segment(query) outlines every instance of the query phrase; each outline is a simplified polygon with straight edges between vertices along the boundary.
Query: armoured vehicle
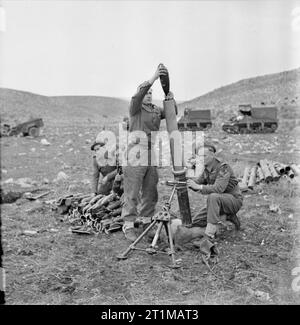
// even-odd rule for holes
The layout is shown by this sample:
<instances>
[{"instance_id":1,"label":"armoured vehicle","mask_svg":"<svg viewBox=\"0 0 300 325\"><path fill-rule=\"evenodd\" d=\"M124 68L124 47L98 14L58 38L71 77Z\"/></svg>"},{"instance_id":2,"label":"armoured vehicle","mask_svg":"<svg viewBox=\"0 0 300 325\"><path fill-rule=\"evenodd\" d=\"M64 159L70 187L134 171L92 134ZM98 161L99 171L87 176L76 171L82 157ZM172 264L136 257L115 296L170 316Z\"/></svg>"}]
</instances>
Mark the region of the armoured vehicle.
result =
<instances>
[{"instance_id":1,"label":"armoured vehicle","mask_svg":"<svg viewBox=\"0 0 300 325\"><path fill-rule=\"evenodd\" d=\"M245 105L239 105L239 115L231 118L228 122L223 124L222 127L223 131L234 134L265 133L275 132L278 127L277 110L277 106L258 106L253 108L251 104Z\"/></svg>"},{"instance_id":2,"label":"armoured vehicle","mask_svg":"<svg viewBox=\"0 0 300 325\"><path fill-rule=\"evenodd\" d=\"M41 118L37 118L37 119L30 120L26 122L19 124L12 128L9 124L5 124L1 125L1 136L12 136L16 135L21 134L24 136L27 136L38 137L40 133L40 128L44 126L43 120Z\"/></svg>"},{"instance_id":3,"label":"armoured vehicle","mask_svg":"<svg viewBox=\"0 0 300 325\"><path fill-rule=\"evenodd\" d=\"M184 115L179 119L177 123L179 132L180 131L187 131L206 130L212 127L211 115L211 111L209 110L203 110L197 109L185 108L184 111Z\"/></svg>"}]
</instances>

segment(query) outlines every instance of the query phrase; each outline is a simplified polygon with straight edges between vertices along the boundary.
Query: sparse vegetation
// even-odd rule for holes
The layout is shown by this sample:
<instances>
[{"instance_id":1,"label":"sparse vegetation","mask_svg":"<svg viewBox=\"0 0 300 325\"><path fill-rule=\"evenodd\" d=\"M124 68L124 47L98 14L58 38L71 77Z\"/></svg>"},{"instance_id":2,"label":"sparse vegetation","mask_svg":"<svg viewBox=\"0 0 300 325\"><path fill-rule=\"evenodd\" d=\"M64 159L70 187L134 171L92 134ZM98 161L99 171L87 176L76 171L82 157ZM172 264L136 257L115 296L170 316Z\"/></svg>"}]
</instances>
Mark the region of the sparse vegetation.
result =
<instances>
[{"instance_id":1,"label":"sparse vegetation","mask_svg":"<svg viewBox=\"0 0 300 325\"><path fill-rule=\"evenodd\" d=\"M28 177L37 183L32 188L43 187L54 191L39 201L30 201L22 198L11 204L1 204L1 210L4 252L4 265L7 276L6 300L8 304L195 304L299 304L300 295L292 290L292 269L300 265L299 246L299 178L268 184L257 185L252 192L245 193L243 209L238 213L242 226L241 231L222 231L218 239L219 261L211 271L202 262L198 250L189 244L175 254L182 259L182 268L175 270L168 268L169 257L164 255L151 255L134 251L126 261L118 261L115 256L129 245L120 231L110 235L88 236L71 233L61 216L55 213L45 201L70 193L87 193L91 191L88 181L92 173L90 144L102 127L103 114L110 112L107 128L116 128L116 123L121 122L128 103L110 99L109 103L115 103L115 110L107 108L108 102L102 99L77 97L51 98L10 90L0 89L1 116L9 116L14 108L16 116L22 118L31 110L43 117L45 124L40 137L35 139L16 137L1 138L1 157L2 181ZM275 134L251 135L228 135L221 131L217 123L205 134L221 151L219 155L232 165L238 177L242 176L245 165L266 158L284 163L298 162L299 139L299 126L292 130L283 123ZM222 117L222 112L255 98L259 100L277 100L276 94L290 97L296 87L295 78L299 76L299 69L291 72L256 78L216 90L198 99L203 108L218 107L218 122ZM189 191L192 213L196 212L205 202L205 197ZM159 209L170 192L170 188L159 184ZM173 179L171 168L159 168L160 179ZM21 190L15 183L1 184L4 190ZM53 182L60 170L70 177L60 182ZM280 213L270 211L269 205L274 202L280 206ZM177 200L173 200L172 213L179 214ZM38 232L29 236L21 233L25 230L34 230ZM49 146L40 145L42 137L51 142ZM268 294L264 296L254 295L257 291ZM287 94L283 89L290 89Z\"/></svg>"}]
</instances>

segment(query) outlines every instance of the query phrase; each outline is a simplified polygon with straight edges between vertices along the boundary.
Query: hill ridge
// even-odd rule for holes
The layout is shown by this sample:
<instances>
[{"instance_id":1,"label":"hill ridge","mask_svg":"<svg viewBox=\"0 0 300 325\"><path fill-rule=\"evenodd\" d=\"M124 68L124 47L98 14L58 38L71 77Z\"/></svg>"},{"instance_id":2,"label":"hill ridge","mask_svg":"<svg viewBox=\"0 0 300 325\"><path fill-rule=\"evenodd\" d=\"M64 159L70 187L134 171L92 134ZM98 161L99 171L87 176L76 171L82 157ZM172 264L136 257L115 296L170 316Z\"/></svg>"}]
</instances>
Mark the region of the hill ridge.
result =
<instances>
[{"instance_id":1,"label":"hill ridge","mask_svg":"<svg viewBox=\"0 0 300 325\"><path fill-rule=\"evenodd\" d=\"M129 99L115 97L91 95L93 96L77 95L51 96L42 95L27 91L8 88L0 88L0 108L2 120L13 123L19 123L31 117L43 117L46 123L53 124L69 122L80 123L83 121L103 125L122 121L123 117L128 115ZM237 108L239 104L249 103L255 105L262 103L268 104L287 105L294 99L294 104L300 105L300 66L299 68L242 79L224 86L219 87L211 91L187 101L177 102L180 116L185 107L205 109L211 109L213 114L213 118L225 118L233 113Z\"/></svg>"}]
</instances>

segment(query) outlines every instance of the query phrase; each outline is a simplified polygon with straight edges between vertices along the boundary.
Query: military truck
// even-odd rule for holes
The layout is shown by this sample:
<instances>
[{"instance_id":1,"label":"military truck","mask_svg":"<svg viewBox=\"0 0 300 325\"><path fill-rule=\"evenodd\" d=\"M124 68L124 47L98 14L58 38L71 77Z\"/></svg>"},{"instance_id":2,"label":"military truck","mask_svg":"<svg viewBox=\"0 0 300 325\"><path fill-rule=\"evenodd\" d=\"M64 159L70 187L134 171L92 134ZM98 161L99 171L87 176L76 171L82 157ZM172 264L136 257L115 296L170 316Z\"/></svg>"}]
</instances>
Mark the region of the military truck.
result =
<instances>
[{"instance_id":1,"label":"military truck","mask_svg":"<svg viewBox=\"0 0 300 325\"><path fill-rule=\"evenodd\" d=\"M23 123L19 124L12 128L9 124L5 124L1 125L0 134L2 136L14 136L20 134L24 135L22 136L27 136L38 137L40 133L40 128L44 126L43 120L40 118L36 118L38 119L33 119Z\"/></svg>"},{"instance_id":2,"label":"military truck","mask_svg":"<svg viewBox=\"0 0 300 325\"><path fill-rule=\"evenodd\" d=\"M210 128L211 128L212 124L211 117L211 111L209 110L203 110L197 109L185 108L184 111L184 115L179 119L177 123L179 132L180 131L189 131L206 130Z\"/></svg>"},{"instance_id":3,"label":"military truck","mask_svg":"<svg viewBox=\"0 0 300 325\"><path fill-rule=\"evenodd\" d=\"M250 104L239 105L239 114L236 116L231 118L228 122L223 124L222 127L223 131L234 134L239 134L262 133L268 133L275 132L278 127L277 108L276 106L260 106L254 107Z\"/></svg>"}]
</instances>

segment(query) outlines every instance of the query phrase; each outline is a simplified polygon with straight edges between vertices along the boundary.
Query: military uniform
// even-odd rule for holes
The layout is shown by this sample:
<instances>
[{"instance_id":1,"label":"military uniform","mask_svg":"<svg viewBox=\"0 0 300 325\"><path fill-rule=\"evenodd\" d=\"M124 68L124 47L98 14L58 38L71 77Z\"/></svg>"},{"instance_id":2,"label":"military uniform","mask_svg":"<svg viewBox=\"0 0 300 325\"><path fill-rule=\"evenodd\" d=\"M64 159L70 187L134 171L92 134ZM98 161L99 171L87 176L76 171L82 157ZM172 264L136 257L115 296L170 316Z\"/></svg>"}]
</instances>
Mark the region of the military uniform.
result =
<instances>
[{"instance_id":1,"label":"military uniform","mask_svg":"<svg viewBox=\"0 0 300 325\"><path fill-rule=\"evenodd\" d=\"M144 131L147 136L147 140L137 138L128 143L128 151L138 143L140 147L147 153L148 163L143 166L131 166L128 160L128 166L123 166L124 184L124 203L122 213L125 222L132 224L136 219L138 215L137 209L139 193L140 194L141 204L140 215L142 222L149 223L155 211L155 207L158 200L157 184L158 182L158 175L156 166L151 166L151 148L154 141L151 137L151 131L159 131L161 120L165 118L164 109L152 104L144 104L143 100L148 91L151 87L150 83L146 81L139 88L136 94L132 97L129 109L129 131Z\"/></svg>"},{"instance_id":2,"label":"military uniform","mask_svg":"<svg viewBox=\"0 0 300 325\"><path fill-rule=\"evenodd\" d=\"M202 190L198 190L201 194L208 195L207 200L207 206L201 209L197 215L193 219L193 225L198 227L203 220L203 217L207 216L207 221L208 233L220 220L220 215L225 214L230 217L235 215L241 208L243 201L243 197L239 187L237 178L235 176L231 167L226 163L221 161L215 157L210 166L206 166L203 172L195 182L198 184L203 184Z\"/></svg>"},{"instance_id":3,"label":"military uniform","mask_svg":"<svg viewBox=\"0 0 300 325\"><path fill-rule=\"evenodd\" d=\"M92 184L92 188L94 193L108 195L112 189L115 176L117 175L117 166L108 166L110 165L104 166L99 166L96 159L96 155L93 158L93 165ZM108 180L104 185L101 181L99 182L100 177L100 173L103 177L107 176Z\"/></svg>"}]
</instances>

